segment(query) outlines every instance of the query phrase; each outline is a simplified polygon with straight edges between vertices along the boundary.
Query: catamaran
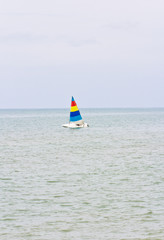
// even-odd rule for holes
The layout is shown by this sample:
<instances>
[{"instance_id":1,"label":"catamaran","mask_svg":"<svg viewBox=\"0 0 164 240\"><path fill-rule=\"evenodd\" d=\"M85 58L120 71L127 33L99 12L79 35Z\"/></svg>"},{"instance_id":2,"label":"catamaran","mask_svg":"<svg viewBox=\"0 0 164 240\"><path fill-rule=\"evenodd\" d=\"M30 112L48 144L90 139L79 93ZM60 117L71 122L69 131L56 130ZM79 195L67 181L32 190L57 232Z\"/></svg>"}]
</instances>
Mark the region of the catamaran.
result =
<instances>
[{"instance_id":1,"label":"catamaran","mask_svg":"<svg viewBox=\"0 0 164 240\"><path fill-rule=\"evenodd\" d=\"M71 103L70 116L70 120L68 124L63 124L62 126L66 128L84 128L89 127L89 125L83 121L82 117L81 116L80 112L74 99L74 97L72 97Z\"/></svg>"}]
</instances>

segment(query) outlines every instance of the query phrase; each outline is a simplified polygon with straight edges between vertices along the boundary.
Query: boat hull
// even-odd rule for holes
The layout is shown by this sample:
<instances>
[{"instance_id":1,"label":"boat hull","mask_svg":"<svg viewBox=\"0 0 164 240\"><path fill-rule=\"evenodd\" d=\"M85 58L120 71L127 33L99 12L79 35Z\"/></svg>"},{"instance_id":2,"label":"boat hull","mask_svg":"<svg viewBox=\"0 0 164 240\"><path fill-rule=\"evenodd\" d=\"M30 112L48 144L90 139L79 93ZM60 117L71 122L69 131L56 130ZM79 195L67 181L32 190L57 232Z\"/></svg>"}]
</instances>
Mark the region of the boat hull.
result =
<instances>
[{"instance_id":1,"label":"boat hull","mask_svg":"<svg viewBox=\"0 0 164 240\"><path fill-rule=\"evenodd\" d=\"M80 128L86 128L90 126L86 123L80 124L71 123L67 123L69 124L63 124L62 127L67 128L77 129Z\"/></svg>"}]
</instances>

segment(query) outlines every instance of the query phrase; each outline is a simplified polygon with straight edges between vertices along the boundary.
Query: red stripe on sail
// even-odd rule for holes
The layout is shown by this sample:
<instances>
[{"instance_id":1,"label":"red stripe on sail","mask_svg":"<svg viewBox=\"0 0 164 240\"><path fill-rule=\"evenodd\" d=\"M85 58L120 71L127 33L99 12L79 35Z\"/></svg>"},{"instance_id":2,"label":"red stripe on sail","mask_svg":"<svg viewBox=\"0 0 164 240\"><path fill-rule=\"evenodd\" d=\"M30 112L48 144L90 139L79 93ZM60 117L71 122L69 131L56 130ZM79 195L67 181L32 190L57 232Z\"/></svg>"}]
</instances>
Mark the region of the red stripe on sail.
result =
<instances>
[{"instance_id":1,"label":"red stripe on sail","mask_svg":"<svg viewBox=\"0 0 164 240\"><path fill-rule=\"evenodd\" d=\"M76 102L74 101L72 101L71 104L71 106L76 106Z\"/></svg>"}]
</instances>

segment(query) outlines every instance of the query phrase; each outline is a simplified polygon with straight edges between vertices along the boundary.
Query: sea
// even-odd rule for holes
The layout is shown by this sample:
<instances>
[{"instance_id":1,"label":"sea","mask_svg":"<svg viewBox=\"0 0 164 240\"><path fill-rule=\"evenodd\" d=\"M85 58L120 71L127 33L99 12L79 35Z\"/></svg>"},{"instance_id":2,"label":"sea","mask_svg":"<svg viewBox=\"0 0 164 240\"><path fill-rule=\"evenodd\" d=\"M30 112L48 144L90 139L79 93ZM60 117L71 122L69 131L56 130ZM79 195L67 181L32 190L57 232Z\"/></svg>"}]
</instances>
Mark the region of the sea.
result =
<instances>
[{"instance_id":1,"label":"sea","mask_svg":"<svg viewBox=\"0 0 164 240\"><path fill-rule=\"evenodd\" d=\"M36 109L0 110L0 240L129 240L164 240L164 108L134 109L98 109L94 109L81 109L82 118L91 126L89 128L77 129L65 129L61 125L69 122L69 109Z\"/></svg>"}]
</instances>

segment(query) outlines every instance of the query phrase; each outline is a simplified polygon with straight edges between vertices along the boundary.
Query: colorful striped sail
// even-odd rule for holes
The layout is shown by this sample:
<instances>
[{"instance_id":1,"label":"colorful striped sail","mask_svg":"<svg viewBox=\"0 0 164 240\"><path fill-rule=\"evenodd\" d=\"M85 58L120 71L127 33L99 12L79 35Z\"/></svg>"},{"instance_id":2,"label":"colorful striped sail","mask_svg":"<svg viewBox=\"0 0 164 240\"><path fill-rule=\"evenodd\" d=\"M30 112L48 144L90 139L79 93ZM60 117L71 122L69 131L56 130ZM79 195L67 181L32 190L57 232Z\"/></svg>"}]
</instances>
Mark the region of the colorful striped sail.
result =
<instances>
[{"instance_id":1,"label":"colorful striped sail","mask_svg":"<svg viewBox=\"0 0 164 240\"><path fill-rule=\"evenodd\" d=\"M75 101L73 97L72 98L71 102L70 117L70 122L75 122L83 120L82 119L80 112Z\"/></svg>"}]
</instances>

